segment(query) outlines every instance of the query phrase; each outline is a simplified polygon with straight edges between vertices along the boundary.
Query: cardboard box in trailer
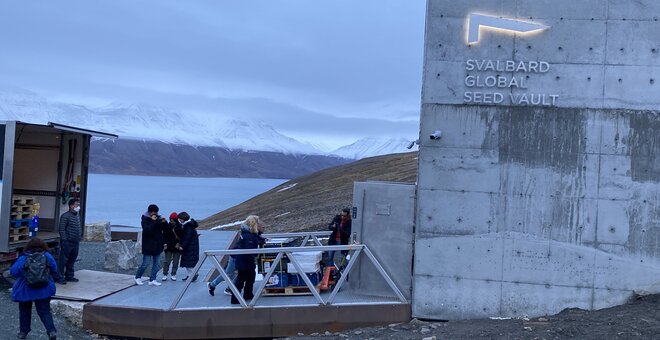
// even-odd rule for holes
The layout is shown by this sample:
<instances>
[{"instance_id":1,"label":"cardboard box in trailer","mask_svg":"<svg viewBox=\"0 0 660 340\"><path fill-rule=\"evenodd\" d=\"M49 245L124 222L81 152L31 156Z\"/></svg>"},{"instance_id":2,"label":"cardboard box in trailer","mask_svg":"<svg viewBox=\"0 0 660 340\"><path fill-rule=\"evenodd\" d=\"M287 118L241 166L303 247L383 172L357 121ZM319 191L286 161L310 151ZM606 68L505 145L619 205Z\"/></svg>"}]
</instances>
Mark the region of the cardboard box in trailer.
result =
<instances>
[{"instance_id":1,"label":"cardboard box in trailer","mask_svg":"<svg viewBox=\"0 0 660 340\"><path fill-rule=\"evenodd\" d=\"M68 209L68 199L77 197L81 202L81 222L84 227L90 143L92 137L117 138L116 135L52 123L42 125L13 121L0 121L0 159L2 163L0 171L0 273L8 269L23 249L29 239L30 226L33 221L35 213L38 213L38 229L36 236L44 240L54 254L59 250L59 216Z\"/></svg>"}]
</instances>

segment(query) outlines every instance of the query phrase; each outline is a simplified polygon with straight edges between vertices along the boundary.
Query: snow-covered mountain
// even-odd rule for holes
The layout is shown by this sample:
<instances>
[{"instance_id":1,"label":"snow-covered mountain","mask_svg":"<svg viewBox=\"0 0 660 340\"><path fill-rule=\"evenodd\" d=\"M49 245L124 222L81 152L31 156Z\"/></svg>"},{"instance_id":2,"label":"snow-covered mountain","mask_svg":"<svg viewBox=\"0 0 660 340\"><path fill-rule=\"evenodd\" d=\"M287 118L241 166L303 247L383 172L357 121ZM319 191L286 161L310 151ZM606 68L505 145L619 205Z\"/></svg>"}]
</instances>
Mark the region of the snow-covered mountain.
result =
<instances>
[{"instance_id":1,"label":"snow-covered mountain","mask_svg":"<svg viewBox=\"0 0 660 340\"><path fill-rule=\"evenodd\" d=\"M418 149L417 144L411 150L406 147L412 142L404 138L391 138L387 139L369 138L364 138L353 143L339 148L330 153L345 158L354 159L358 159L375 156L389 154L410 152Z\"/></svg>"},{"instance_id":2,"label":"snow-covered mountain","mask_svg":"<svg viewBox=\"0 0 660 340\"><path fill-rule=\"evenodd\" d=\"M0 84L0 120L14 120L42 124L53 122L116 134L125 139L197 146L217 147L237 151L255 151L274 152L295 155L321 155L357 159L385 154L407 152L408 140L401 138L384 139L368 138L362 139L333 151L322 142L302 142L280 133L267 123L203 118L156 106L144 104L129 104L117 103L97 108L50 101L31 91Z\"/></svg>"},{"instance_id":3,"label":"snow-covered mountain","mask_svg":"<svg viewBox=\"0 0 660 340\"><path fill-rule=\"evenodd\" d=\"M4 86L0 88L0 120L18 120L26 122L43 124L53 122L117 134L122 138L201 146L221 147L233 150L279 152L287 154L301 154L322 155L327 153L278 132L271 126L262 122L248 122L236 120L218 121L201 120L195 116L160 107L143 104L113 104L98 108L88 108L84 106L51 102L31 91Z\"/></svg>"}]
</instances>

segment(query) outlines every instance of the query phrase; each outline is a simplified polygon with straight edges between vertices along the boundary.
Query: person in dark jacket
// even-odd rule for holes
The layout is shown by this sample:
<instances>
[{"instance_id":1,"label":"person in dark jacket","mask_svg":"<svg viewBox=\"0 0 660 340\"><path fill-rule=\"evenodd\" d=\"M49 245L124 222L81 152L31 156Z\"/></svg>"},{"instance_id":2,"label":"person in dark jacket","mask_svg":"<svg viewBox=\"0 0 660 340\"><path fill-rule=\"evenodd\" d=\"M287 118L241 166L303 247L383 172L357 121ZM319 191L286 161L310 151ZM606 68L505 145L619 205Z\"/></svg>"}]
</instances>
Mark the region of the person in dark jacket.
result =
<instances>
[{"instance_id":1,"label":"person in dark jacket","mask_svg":"<svg viewBox=\"0 0 660 340\"><path fill-rule=\"evenodd\" d=\"M149 285L158 286L162 284L156 281L158 270L159 272L160 258L164 248L164 242L163 231L167 229L168 222L158 214L159 209L157 205L151 203L148 207L147 212L141 216L142 236L142 252L143 256L141 265L136 272L135 280L137 285L142 285L143 283L141 278L147 268L151 263L151 274L149 280Z\"/></svg>"},{"instance_id":2,"label":"person in dark jacket","mask_svg":"<svg viewBox=\"0 0 660 340\"><path fill-rule=\"evenodd\" d=\"M171 280L176 281L176 275L179 265L181 254L181 244L183 236L183 229L181 224L178 219L178 214L174 212L169 215L170 222L164 232L164 239L165 243L164 245L163 272L162 281L166 281L169 273L170 265L171 263Z\"/></svg>"},{"instance_id":3,"label":"person in dark jacket","mask_svg":"<svg viewBox=\"0 0 660 340\"><path fill-rule=\"evenodd\" d=\"M182 249L180 266L186 269L187 275L183 280L187 280L192 273L199 260L199 236L197 232L198 223L193 218L192 220L187 212L180 212L178 215L183 225ZM198 275L196 272L192 278L192 282L196 282Z\"/></svg>"},{"instance_id":4,"label":"person in dark jacket","mask_svg":"<svg viewBox=\"0 0 660 340\"><path fill-rule=\"evenodd\" d=\"M328 245L348 245L351 233L351 220L350 209L345 208L341 211L340 215L336 215L328 226L329 230L333 230L331 234L328 241ZM334 260L335 251L330 251L328 257L328 262L332 265L336 267ZM342 251L341 253L345 255L349 251Z\"/></svg>"},{"instance_id":5,"label":"person in dark jacket","mask_svg":"<svg viewBox=\"0 0 660 340\"><path fill-rule=\"evenodd\" d=\"M37 312L47 332L50 339L56 339L56 330L50 308L50 298L55 295L56 291L55 281L59 279L59 274L55 260L52 255L48 252L48 248L44 241L35 237L26 244L24 253L20 256L10 269L10 273L16 280L13 285L11 294L13 301L18 302L19 306L19 316L20 328L17 338L21 339L25 339L31 330L31 323L32 303L34 303ZM27 285L26 279L25 266L27 258L38 252L43 252L46 258L50 276L48 284L39 288L33 288Z\"/></svg>"},{"instance_id":6,"label":"person in dark jacket","mask_svg":"<svg viewBox=\"0 0 660 340\"><path fill-rule=\"evenodd\" d=\"M58 228L60 236L60 245L58 269L62 279L57 282L65 285L67 281L78 282L78 279L74 277L74 265L78 255L79 249L79 245L81 238L81 223L79 214L80 208L80 204L78 198L73 198L68 201L69 210L60 216Z\"/></svg>"},{"instance_id":7,"label":"person in dark jacket","mask_svg":"<svg viewBox=\"0 0 660 340\"><path fill-rule=\"evenodd\" d=\"M256 273L256 254L235 255L236 267L238 274L235 283L237 290L243 294L243 298L248 301L254 297L253 293L253 289ZM259 235L259 231L258 224L259 220L258 216L251 215L247 217L245 223L249 229L241 229L240 237L234 249L257 249L261 241ZM238 304L240 303L232 291L231 304Z\"/></svg>"},{"instance_id":8,"label":"person in dark jacket","mask_svg":"<svg viewBox=\"0 0 660 340\"><path fill-rule=\"evenodd\" d=\"M236 278L236 260L233 256L229 258L225 271L233 283ZM266 240L262 235L267 225L261 221L258 216L253 216L257 219L258 233L258 246L262 247L266 244ZM218 275L214 280L208 283L209 294L214 297L216 287L222 282L224 281L224 277L222 275ZM241 232L244 230L249 232L247 221L241 224ZM228 285L223 292L227 295L233 295L231 290Z\"/></svg>"}]
</instances>

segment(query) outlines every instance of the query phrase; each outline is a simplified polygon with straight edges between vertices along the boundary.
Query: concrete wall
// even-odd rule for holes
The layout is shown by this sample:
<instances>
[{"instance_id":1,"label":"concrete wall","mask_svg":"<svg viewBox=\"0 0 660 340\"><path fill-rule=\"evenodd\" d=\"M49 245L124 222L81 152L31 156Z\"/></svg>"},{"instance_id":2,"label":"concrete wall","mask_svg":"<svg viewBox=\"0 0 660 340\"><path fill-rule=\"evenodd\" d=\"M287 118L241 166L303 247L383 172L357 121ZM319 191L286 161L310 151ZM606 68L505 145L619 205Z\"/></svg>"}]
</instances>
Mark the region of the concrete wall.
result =
<instances>
[{"instance_id":1,"label":"concrete wall","mask_svg":"<svg viewBox=\"0 0 660 340\"><path fill-rule=\"evenodd\" d=\"M413 315L420 318L447 319L554 314L569 306L595 310L625 302L635 290L649 290L660 281L660 69L660 2L649 0L635 1L515 0L471 1L429 0L428 4L422 105L413 288ZM478 44L466 44L467 17L472 12L544 24L551 28L529 35L512 34L482 28ZM468 60L548 62L548 72L520 72L468 70ZM474 87L468 77L524 77L525 87ZM519 105L509 99L523 94L554 95L556 99L552 105ZM465 92L502 93L502 103L478 103L466 99ZM436 130L443 131L441 140L430 140L429 135Z\"/></svg>"},{"instance_id":2,"label":"concrete wall","mask_svg":"<svg viewBox=\"0 0 660 340\"><path fill-rule=\"evenodd\" d=\"M355 182L353 194L354 212L352 227L352 231L356 233L359 241L368 247L407 299L411 299L412 283L411 277L412 269L413 243L415 205L415 185L378 182ZM361 254L356 268L352 270L348 282L350 287L358 289L363 293L381 296L395 296L389 286L366 256Z\"/></svg>"}]
</instances>

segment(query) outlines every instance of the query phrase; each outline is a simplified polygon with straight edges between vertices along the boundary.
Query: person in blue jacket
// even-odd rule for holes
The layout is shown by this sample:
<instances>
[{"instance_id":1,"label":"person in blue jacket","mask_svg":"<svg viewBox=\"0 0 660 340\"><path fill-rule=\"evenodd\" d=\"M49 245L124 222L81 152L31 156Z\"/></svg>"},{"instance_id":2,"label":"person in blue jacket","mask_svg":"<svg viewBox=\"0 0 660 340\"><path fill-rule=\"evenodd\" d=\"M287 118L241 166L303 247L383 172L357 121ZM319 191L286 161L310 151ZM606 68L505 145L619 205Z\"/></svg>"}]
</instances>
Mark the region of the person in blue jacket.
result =
<instances>
[{"instance_id":1,"label":"person in blue jacket","mask_svg":"<svg viewBox=\"0 0 660 340\"><path fill-rule=\"evenodd\" d=\"M52 255L48 252L48 248L45 242L40 239L35 237L30 240L25 246L24 251L10 269L10 273L16 280L12 289L12 300L19 303L19 310L20 330L17 336L18 339L25 339L31 330L31 325L32 303L34 303L37 312L47 332L50 339L56 339L56 331L50 307L50 303L51 297L55 295L56 291L55 281L60 279L56 262ZM50 273L50 278L48 284L39 288L33 288L27 285L25 269L24 269L27 257L37 252L43 252L47 260Z\"/></svg>"}]
</instances>

